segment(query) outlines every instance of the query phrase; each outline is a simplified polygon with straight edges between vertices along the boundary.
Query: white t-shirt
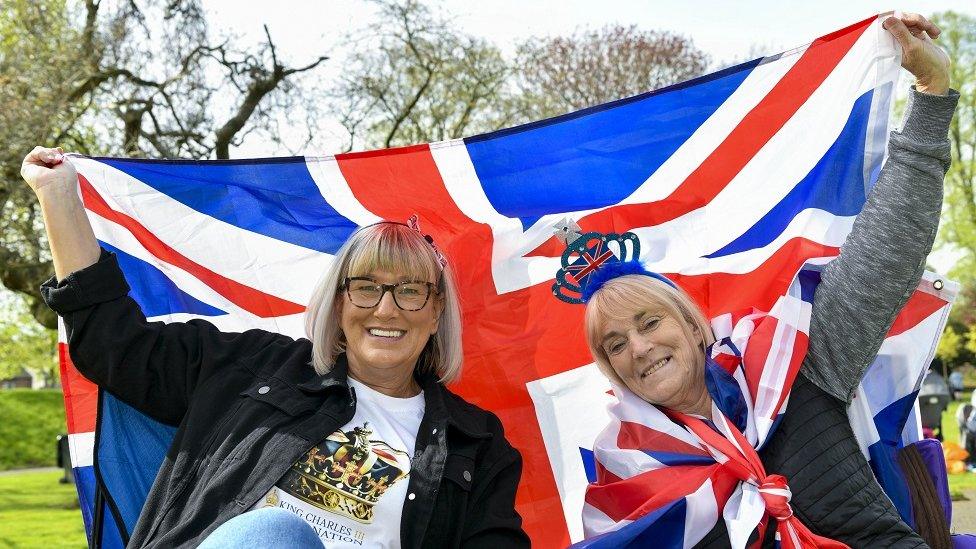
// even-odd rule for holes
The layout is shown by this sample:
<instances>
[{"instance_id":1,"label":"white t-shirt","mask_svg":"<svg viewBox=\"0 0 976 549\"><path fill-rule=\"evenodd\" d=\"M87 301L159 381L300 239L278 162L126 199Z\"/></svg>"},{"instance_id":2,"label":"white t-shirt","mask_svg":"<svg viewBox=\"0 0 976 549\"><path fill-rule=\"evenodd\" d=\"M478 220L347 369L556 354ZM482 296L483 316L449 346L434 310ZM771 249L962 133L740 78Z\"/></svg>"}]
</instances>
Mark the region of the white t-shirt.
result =
<instances>
[{"instance_id":1,"label":"white t-shirt","mask_svg":"<svg viewBox=\"0 0 976 549\"><path fill-rule=\"evenodd\" d=\"M326 547L366 547L399 548L402 509L407 490L410 460L414 452L416 437L425 409L424 393L408 398L398 398L384 395L349 377L348 383L355 389L357 400L356 412L352 420L314 447L285 474L256 507L276 506L292 512L305 520L316 530Z\"/></svg>"}]
</instances>

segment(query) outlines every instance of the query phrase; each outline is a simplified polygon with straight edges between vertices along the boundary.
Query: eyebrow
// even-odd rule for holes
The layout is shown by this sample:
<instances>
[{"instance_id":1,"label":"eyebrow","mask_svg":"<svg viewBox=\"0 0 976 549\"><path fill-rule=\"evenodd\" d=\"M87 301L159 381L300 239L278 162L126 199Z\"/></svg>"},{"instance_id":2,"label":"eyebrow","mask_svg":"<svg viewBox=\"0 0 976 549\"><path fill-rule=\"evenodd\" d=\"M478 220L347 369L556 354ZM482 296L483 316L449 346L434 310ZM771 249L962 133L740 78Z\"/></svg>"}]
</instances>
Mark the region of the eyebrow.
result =
<instances>
[{"instance_id":1,"label":"eyebrow","mask_svg":"<svg viewBox=\"0 0 976 549\"><path fill-rule=\"evenodd\" d=\"M397 278L395 283L406 282L417 282L424 283L428 282L423 277L417 276L408 275L404 275ZM350 278L365 278L377 283L380 283L375 275L369 274L363 274L365 275L354 276L350 276Z\"/></svg>"},{"instance_id":2,"label":"eyebrow","mask_svg":"<svg viewBox=\"0 0 976 549\"><path fill-rule=\"evenodd\" d=\"M610 339L614 337L623 336L620 332L613 331L606 334L602 337L600 341L600 345L603 346ZM655 313L651 311L642 311L635 314L632 318L633 321L638 322L644 317Z\"/></svg>"},{"instance_id":3,"label":"eyebrow","mask_svg":"<svg viewBox=\"0 0 976 549\"><path fill-rule=\"evenodd\" d=\"M603 337L600 342L601 347L605 345L608 340L622 335L618 332L610 332Z\"/></svg>"}]
</instances>

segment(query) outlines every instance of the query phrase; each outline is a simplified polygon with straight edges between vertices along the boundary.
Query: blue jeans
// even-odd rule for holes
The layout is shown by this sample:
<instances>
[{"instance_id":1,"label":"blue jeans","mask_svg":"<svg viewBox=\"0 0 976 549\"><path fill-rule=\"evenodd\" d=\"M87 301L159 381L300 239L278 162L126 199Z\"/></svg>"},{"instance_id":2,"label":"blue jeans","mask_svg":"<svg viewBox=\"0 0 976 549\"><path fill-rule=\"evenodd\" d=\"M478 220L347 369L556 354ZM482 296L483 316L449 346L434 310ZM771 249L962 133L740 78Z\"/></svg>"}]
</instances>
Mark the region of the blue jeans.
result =
<instances>
[{"instance_id":1,"label":"blue jeans","mask_svg":"<svg viewBox=\"0 0 976 549\"><path fill-rule=\"evenodd\" d=\"M244 513L226 522L211 533L200 545L198 549L225 549L249 547L275 547L305 549L323 549L323 544L314 529L302 519L290 512L276 507L266 507Z\"/></svg>"}]
</instances>

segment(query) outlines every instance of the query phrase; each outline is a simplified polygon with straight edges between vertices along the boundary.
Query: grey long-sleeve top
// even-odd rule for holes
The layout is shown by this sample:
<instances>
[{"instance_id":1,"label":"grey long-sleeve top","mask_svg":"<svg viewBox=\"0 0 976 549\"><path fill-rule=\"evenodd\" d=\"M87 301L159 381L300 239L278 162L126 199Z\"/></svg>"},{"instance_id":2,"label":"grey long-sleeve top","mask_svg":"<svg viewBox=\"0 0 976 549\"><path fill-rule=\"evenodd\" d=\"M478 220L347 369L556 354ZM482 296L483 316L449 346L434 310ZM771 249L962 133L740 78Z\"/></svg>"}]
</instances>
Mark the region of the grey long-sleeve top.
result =
<instances>
[{"instance_id":1,"label":"grey long-sleeve top","mask_svg":"<svg viewBox=\"0 0 976 549\"><path fill-rule=\"evenodd\" d=\"M902 130L891 133L888 158L837 259L826 267L814 298L808 354L793 387L783 419L759 455L768 473L784 475L791 489L793 512L814 532L856 547L922 548L926 544L902 519L879 485L852 432L846 408L895 317L917 285L937 229L942 201L944 174L949 164L948 128L959 94L952 92L944 98L911 91ZM729 543L724 521L720 520L697 547L727 547ZM763 546L773 546L774 524L770 524Z\"/></svg>"},{"instance_id":2,"label":"grey long-sleeve top","mask_svg":"<svg viewBox=\"0 0 976 549\"><path fill-rule=\"evenodd\" d=\"M944 98L911 91L903 128L891 134L888 146L888 158L838 258L825 267L813 304L809 352L791 393L789 404L780 426L760 455L768 471L785 475L791 488L794 513L815 532L856 547L921 548L927 544L904 522L876 480L859 447L849 423L847 408L859 383L896 316L918 284L937 229L942 203L944 175L949 165L948 127L959 95L953 91Z\"/></svg>"},{"instance_id":3,"label":"grey long-sleeve top","mask_svg":"<svg viewBox=\"0 0 976 549\"><path fill-rule=\"evenodd\" d=\"M809 351L802 370L809 380L829 394L849 403L866 369L870 365L895 317L917 286L937 231L942 204L944 176L951 160L947 132L959 95L954 91L943 97L916 92L913 88L910 94L902 130L892 133L888 144L889 156L838 258L825 267L814 301L811 322Z\"/></svg>"}]
</instances>

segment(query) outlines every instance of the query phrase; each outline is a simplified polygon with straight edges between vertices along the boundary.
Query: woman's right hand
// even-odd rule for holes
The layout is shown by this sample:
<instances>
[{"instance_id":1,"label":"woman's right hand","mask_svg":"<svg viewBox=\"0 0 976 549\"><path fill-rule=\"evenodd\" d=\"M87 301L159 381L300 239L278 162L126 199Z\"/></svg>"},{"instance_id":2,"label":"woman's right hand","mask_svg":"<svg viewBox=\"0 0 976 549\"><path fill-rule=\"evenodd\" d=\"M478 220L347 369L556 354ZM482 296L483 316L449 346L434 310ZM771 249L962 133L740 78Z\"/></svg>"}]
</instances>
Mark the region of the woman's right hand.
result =
<instances>
[{"instance_id":1,"label":"woman's right hand","mask_svg":"<svg viewBox=\"0 0 976 549\"><path fill-rule=\"evenodd\" d=\"M61 148L48 148L37 146L24 158L21 169L21 175L35 193L53 189L73 188L77 181L77 173L73 165L67 161Z\"/></svg>"},{"instance_id":2,"label":"woman's right hand","mask_svg":"<svg viewBox=\"0 0 976 549\"><path fill-rule=\"evenodd\" d=\"M891 16L883 21L883 27L891 33L902 48L902 66L916 77L916 89L920 92L938 95L943 95L949 90L950 60L946 52L932 41L942 33L940 29L920 14L906 13L899 16Z\"/></svg>"},{"instance_id":3,"label":"woman's right hand","mask_svg":"<svg viewBox=\"0 0 976 549\"><path fill-rule=\"evenodd\" d=\"M62 280L69 274L93 264L99 259L100 249L77 189L78 177L75 167L65 157L61 148L48 148L37 146L24 158L21 169L21 175L37 196L44 221L57 279Z\"/></svg>"}]
</instances>

